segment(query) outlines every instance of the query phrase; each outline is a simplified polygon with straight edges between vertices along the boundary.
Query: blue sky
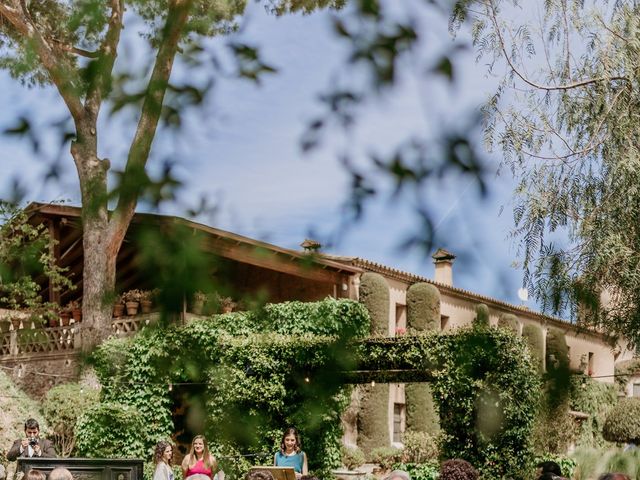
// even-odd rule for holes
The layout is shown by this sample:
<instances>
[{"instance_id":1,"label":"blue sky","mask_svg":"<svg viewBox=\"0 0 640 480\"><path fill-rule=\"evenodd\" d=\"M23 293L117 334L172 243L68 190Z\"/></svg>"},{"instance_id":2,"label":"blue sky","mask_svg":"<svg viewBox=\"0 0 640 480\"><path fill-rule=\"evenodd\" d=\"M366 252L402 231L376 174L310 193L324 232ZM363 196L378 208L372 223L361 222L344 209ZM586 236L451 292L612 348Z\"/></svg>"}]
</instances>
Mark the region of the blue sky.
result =
<instances>
[{"instance_id":1,"label":"blue sky","mask_svg":"<svg viewBox=\"0 0 640 480\"><path fill-rule=\"evenodd\" d=\"M250 2L237 39L260 44L264 60L278 68L278 74L264 78L260 86L237 79L219 79L204 110L188 117L179 140L161 133L155 141L151 164L157 166L166 155L179 159L177 173L186 184L181 194L182 203L195 202L199 195L205 195L221 207L215 218L202 218L202 222L294 249L310 232L319 237L338 230L341 206L346 197L347 176L336 155L347 148L359 158L370 151L386 152L409 132L437 135L441 127L465 128L465 122L497 84L469 51L458 56L456 67L458 79L451 87L440 81L428 81L407 61L403 66L397 88L365 107L351 136L335 135L318 151L303 156L298 143L305 124L320 111L315 97L334 83L357 81L358 72L345 72L343 67L346 50L331 30L332 12L276 18L266 14L263 7ZM517 293L523 276L510 265L516 258L515 248L507 237L511 222L510 204L512 179L489 175L489 197L481 200L475 185L466 178L446 178L432 185L427 197L438 224L439 245L460 256L454 267L454 285L518 304ZM399 247L404 239L417 226L406 198L392 203L382 200L371 205L362 221L352 226L331 249L331 253L358 256L423 275L433 276L432 260L422 252ZM70 199L77 204L78 189L71 157L66 151L60 159L65 171L61 182L41 184L46 161L36 157L26 143L5 137L0 144L0 156L5 174L1 187L7 192L12 178L18 177L27 190L27 198L42 201ZM36 111L41 122L60 118L65 114L55 93L49 89L26 89L3 73L0 77L0 126L13 125L17 116ZM427 13L416 18L425 36L424 52L427 57L451 45L445 16ZM104 119L105 133L101 139L101 154L110 158L115 167L122 164L129 136L125 124ZM132 40L132 55L120 55L122 63L145 55ZM164 211L181 215L181 206L167 205ZM496 169L497 159L487 155L488 162ZM190 74L179 68L177 75Z\"/></svg>"}]
</instances>

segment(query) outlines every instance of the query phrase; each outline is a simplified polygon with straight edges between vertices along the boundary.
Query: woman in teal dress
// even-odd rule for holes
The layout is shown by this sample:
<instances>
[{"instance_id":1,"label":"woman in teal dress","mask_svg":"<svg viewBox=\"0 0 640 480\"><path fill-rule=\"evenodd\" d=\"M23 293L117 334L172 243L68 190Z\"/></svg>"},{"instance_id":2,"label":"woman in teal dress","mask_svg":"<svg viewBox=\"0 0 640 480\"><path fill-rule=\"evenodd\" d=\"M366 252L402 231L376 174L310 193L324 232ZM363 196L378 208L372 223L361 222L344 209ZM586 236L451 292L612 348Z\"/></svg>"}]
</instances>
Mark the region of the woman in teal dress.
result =
<instances>
[{"instance_id":1,"label":"woman in teal dress","mask_svg":"<svg viewBox=\"0 0 640 480\"><path fill-rule=\"evenodd\" d=\"M308 466L306 454L301 449L301 444L298 432L295 428L291 427L285 430L281 441L280 450L274 455L274 465L280 467L293 467L297 478L308 474Z\"/></svg>"}]
</instances>

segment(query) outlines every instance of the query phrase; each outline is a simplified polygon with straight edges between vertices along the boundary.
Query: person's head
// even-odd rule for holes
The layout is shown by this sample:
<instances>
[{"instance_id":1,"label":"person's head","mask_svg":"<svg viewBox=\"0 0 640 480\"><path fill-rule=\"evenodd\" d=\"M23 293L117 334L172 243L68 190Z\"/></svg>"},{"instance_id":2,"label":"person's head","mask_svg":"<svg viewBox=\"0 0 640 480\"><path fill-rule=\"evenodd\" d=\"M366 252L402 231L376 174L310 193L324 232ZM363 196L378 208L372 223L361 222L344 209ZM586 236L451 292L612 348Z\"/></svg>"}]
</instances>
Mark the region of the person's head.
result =
<instances>
[{"instance_id":1,"label":"person's head","mask_svg":"<svg viewBox=\"0 0 640 480\"><path fill-rule=\"evenodd\" d=\"M401 470L394 470L388 474L385 478L385 480L411 480L409 473L405 471Z\"/></svg>"},{"instance_id":2,"label":"person's head","mask_svg":"<svg viewBox=\"0 0 640 480\"><path fill-rule=\"evenodd\" d=\"M551 461L545 461L539 462L536 466L538 469L538 474L541 475L548 472L553 474L557 476L562 476L561 468L557 462Z\"/></svg>"},{"instance_id":3,"label":"person's head","mask_svg":"<svg viewBox=\"0 0 640 480\"><path fill-rule=\"evenodd\" d=\"M154 455L154 463L157 464L163 462L170 465L173 454L173 447L169 442L165 441L161 441L156 444Z\"/></svg>"},{"instance_id":4,"label":"person's head","mask_svg":"<svg viewBox=\"0 0 640 480\"><path fill-rule=\"evenodd\" d=\"M477 480L479 477L477 470L467 461L460 459L452 459L441 463L439 480Z\"/></svg>"},{"instance_id":5,"label":"person's head","mask_svg":"<svg viewBox=\"0 0 640 480\"><path fill-rule=\"evenodd\" d=\"M189 464L192 468L198 460L202 459L206 468L215 468L215 464L209 451L205 437L201 435L198 435L193 438L189 455Z\"/></svg>"},{"instance_id":6,"label":"person's head","mask_svg":"<svg viewBox=\"0 0 640 480\"><path fill-rule=\"evenodd\" d=\"M245 479L246 480L274 480L272 473L266 470L251 470L246 474Z\"/></svg>"},{"instance_id":7,"label":"person's head","mask_svg":"<svg viewBox=\"0 0 640 480\"><path fill-rule=\"evenodd\" d=\"M49 473L48 480L73 480L73 477L71 473L68 469L62 467L58 467L54 469Z\"/></svg>"},{"instance_id":8,"label":"person's head","mask_svg":"<svg viewBox=\"0 0 640 480\"><path fill-rule=\"evenodd\" d=\"M280 449L282 453L294 451L299 453L301 449L301 443L299 435L297 429L293 427L288 427L284 432L281 440Z\"/></svg>"},{"instance_id":9,"label":"person's head","mask_svg":"<svg viewBox=\"0 0 640 480\"><path fill-rule=\"evenodd\" d=\"M597 478L599 479L597 480L631 480L629 476L625 474L621 473L606 473Z\"/></svg>"},{"instance_id":10,"label":"person's head","mask_svg":"<svg viewBox=\"0 0 640 480\"><path fill-rule=\"evenodd\" d=\"M44 474L39 470L35 469L30 469L26 474L25 476L25 480L45 480L46 478Z\"/></svg>"},{"instance_id":11,"label":"person's head","mask_svg":"<svg viewBox=\"0 0 640 480\"><path fill-rule=\"evenodd\" d=\"M30 419L27 419L24 425L24 429L26 437L30 438L35 437L39 437L39 430L40 432L38 421L32 418L28 418Z\"/></svg>"}]
</instances>

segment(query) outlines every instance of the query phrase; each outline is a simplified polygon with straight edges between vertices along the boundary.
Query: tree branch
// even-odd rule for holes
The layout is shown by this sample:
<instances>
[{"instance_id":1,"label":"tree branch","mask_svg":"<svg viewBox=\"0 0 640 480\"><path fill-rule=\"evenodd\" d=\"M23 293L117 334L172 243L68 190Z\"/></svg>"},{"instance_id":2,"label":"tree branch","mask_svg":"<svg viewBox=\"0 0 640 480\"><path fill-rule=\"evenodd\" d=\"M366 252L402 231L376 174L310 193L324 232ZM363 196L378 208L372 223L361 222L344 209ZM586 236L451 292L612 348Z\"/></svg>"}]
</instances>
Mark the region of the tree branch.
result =
<instances>
[{"instance_id":1,"label":"tree branch","mask_svg":"<svg viewBox=\"0 0 640 480\"><path fill-rule=\"evenodd\" d=\"M29 42L34 46L43 66L49 75L52 81L57 88L72 116L76 122L82 118L83 114L82 102L70 78L74 70L73 66L66 64L64 57L55 54L53 49L39 32L26 10L12 1L6 1L0 2L0 16L4 18Z\"/></svg>"},{"instance_id":2,"label":"tree branch","mask_svg":"<svg viewBox=\"0 0 640 480\"><path fill-rule=\"evenodd\" d=\"M111 77L117 54L117 49L123 25L123 0L111 0L111 13L108 30L96 56L97 67L95 70L96 73L88 90L85 102L85 108L92 113L92 117L97 119L98 114L103 97L105 93L110 87Z\"/></svg>"},{"instance_id":3,"label":"tree branch","mask_svg":"<svg viewBox=\"0 0 640 480\"><path fill-rule=\"evenodd\" d=\"M489 8L491 12L490 17L494 26L500 45L502 53L510 68L523 82L536 89L548 91L565 91L601 82L624 81L629 82L628 78L624 76L605 76L593 78L588 78L560 85L546 85L537 83L529 79L526 75L522 74L514 64L507 51L501 31L497 21L497 14L492 0L488 0Z\"/></svg>"},{"instance_id":4,"label":"tree branch","mask_svg":"<svg viewBox=\"0 0 640 480\"><path fill-rule=\"evenodd\" d=\"M164 97L167 89L181 34L187 20L192 0L170 0L166 22L152 73L147 88L135 134L131 144L123 178L124 187L119 193L119 199L110 223L111 242L119 242L119 236L124 236L125 230L134 212L140 192L140 182L127 181L143 172L147 161L160 118Z\"/></svg>"},{"instance_id":5,"label":"tree branch","mask_svg":"<svg viewBox=\"0 0 640 480\"><path fill-rule=\"evenodd\" d=\"M55 38L50 38L50 40L56 44L59 49L64 51L88 58L96 58L99 56L99 52L95 51L90 51L78 48L74 46L66 44L62 41Z\"/></svg>"}]
</instances>

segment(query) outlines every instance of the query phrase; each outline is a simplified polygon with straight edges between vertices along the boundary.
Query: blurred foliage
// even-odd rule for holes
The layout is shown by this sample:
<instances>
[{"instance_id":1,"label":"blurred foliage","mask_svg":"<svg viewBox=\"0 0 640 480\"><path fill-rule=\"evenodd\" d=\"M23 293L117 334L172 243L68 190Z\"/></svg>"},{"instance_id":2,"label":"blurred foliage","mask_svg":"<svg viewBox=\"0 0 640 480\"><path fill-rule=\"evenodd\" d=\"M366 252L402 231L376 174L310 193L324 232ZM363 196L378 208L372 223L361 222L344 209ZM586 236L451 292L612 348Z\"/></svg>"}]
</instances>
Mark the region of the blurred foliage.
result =
<instances>
[{"instance_id":1,"label":"blurred foliage","mask_svg":"<svg viewBox=\"0 0 640 480\"><path fill-rule=\"evenodd\" d=\"M349 470L355 470L359 467L365 463L366 459L364 454L362 450L358 447L352 447L344 445L341 448L341 460L343 465Z\"/></svg>"},{"instance_id":2,"label":"blurred foliage","mask_svg":"<svg viewBox=\"0 0 640 480\"><path fill-rule=\"evenodd\" d=\"M370 450L369 457L370 462L379 465L382 471L389 471L393 465L401 460L403 452L401 448L390 446L380 446Z\"/></svg>"},{"instance_id":3,"label":"blurred foliage","mask_svg":"<svg viewBox=\"0 0 640 480\"><path fill-rule=\"evenodd\" d=\"M615 385L598 381L584 375L573 375L571 379L570 398L570 409L585 413L590 417L581 421L576 444L581 447L595 447L600 448L610 446L603 438L603 427L608 413L618 401L618 393Z\"/></svg>"}]
</instances>

